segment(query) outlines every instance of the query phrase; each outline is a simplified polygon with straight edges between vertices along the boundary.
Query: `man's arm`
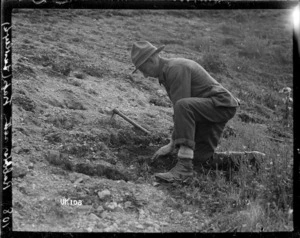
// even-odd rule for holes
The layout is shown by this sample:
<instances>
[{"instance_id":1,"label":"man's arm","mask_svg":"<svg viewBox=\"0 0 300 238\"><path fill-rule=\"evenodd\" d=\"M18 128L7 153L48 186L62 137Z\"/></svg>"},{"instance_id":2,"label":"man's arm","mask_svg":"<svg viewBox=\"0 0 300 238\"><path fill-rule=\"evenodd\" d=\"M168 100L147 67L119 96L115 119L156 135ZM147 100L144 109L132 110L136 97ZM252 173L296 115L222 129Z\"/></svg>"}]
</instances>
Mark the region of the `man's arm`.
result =
<instances>
[{"instance_id":1,"label":"man's arm","mask_svg":"<svg viewBox=\"0 0 300 238\"><path fill-rule=\"evenodd\" d=\"M179 99L191 97L191 72L189 68L183 65L178 65L180 66L173 66L169 68L167 75L167 80L169 83L170 87L169 93L170 99L172 102L174 107L176 103Z\"/></svg>"},{"instance_id":2,"label":"man's arm","mask_svg":"<svg viewBox=\"0 0 300 238\"><path fill-rule=\"evenodd\" d=\"M184 66L174 66L169 69L167 76L167 79L170 83L170 87L169 95L170 99L172 102L174 107L177 101L183 98L186 98L191 97L191 74L190 69ZM171 140L175 140L175 131L173 130L171 138L173 139Z\"/></svg>"}]
</instances>

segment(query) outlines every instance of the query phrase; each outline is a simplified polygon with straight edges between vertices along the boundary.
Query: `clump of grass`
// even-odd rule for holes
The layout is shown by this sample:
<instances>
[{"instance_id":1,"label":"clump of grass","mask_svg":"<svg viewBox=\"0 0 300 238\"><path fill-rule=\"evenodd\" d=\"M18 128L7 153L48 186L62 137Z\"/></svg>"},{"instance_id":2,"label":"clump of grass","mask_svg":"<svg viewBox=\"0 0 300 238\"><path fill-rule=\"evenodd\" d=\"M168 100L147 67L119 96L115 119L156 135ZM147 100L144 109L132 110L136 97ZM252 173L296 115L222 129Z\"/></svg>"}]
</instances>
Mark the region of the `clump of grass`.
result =
<instances>
[{"instance_id":1,"label":"clump of grass","mask_svg":"<svg viewBox=\"0 0 300 238\"><path fill-rule=\"evenodd\" d=\"M229 23L222 23L220 27L219 28L223 34L228 34L232 33L233 27L232 29L232 24L231 26L229 25L227 24Z\"/></svg>"},{"instance_id":2,"label":"clump of grass","mask_svg":"<svg viewBox=\"0 0 300 238\"><path fill-rule=\"evenodd\" d=\"M235 72L245 73L250 72L251 68L251 60L247 58L243 57L237 57L234 61L232 65L233 70L237 71Z\"/></svg>"},{"instance_id":3,"label":"clump of grass","mask_svg":"<svg viewBox=\"0 0 300 238\"><path fill-rule=\"evenodd\" d=\"M191 43L194 49L195 49L202 52L209 52L210 50L210 38L200 37L202 38L198 38L192 41Z\"/></svg>"},{"instance_id":4,"label":"clump of grass","mask_svg":"<svg viewBox=\"0 0 300 238\"><path fill-rule=\"evenodd\" d=\"M91 88L90 87L87 91L88 93L92 95L96 95L97 97L98 93L95 89Z\"/></svg>"},{"instance_id":5,"label":"clump of grass","mask_svg":"<svg viewBox=\"0 0 300 238\"><path fill-rule=\"evenodd\" d=\"M250 35L252 36L246 36L243 43L243 49L239 52L239 56L243 56L252 59L259 58L263 56L267 53L267 50L269 42L268 40L259 38L254 35Z\"/></svg>"},{"instance_id":6,"label":"clump of grass","mask_svg":"<svg viewBox=\"0 0 300 238\"><path fill-rule=\"evenodd\" d=\"M205 53L202 59L202 66L208 71L216 74L221 73L227 73L227 67L225 63L221 59L219 54L215 52L208 52L206 53Z\"/></svg>"},{"instance_id":7,"label":"clump of grass","mask_svg":"<svg viewBox=\"0 0 300 238\"><path fill-rule=\"evenodd\" d=\"M225 45L234 45L235 43L235 42L234 38L227 38L223 39L222 43Z\"/></svg>"},{"instance_id":8,"label":"clump of grass","mask_svg":"<svg viewBox=\"0 0 300 238\"><path fill-rule=\"evenodd\" d=\"M273 58L275 60L281 64L287 64L292 62L292 58L291 51L287 50L286 48L281 45L276 45L271 47L271 55Z\"/></svg>"},{"instance_id":9,"label":"clump of grass","mask_svg":"<svg viewBox=\"0 0 300 238\"><path fill-rule=\"evenodd\" d=\"M101 68L91 65L84 65L82 69L83 73L85 73L93 77L101 78L103 77L105 72Z\"/></svg>"},{"instance_id":10,"label":"clump of grass","mask_svg":"<svg viewBox=\"0 0 300 238\"><path fill-rule=\"evenodd\" d=\"M258 158L259 164L259 170L254 169L245 161L240 161L238 171L231 171L231 176L227 176L228 171L212 170L204 170L196 175L189 185L178 187L179 192L184 199L184 203L197 205L204 211L210 215L211 221L203 227L203 231L223 232L224 231L286 231L292 229L290 214L292 203L292 152L289 144L279 144L275 148L271 141L265 139L255 124L247 124L236 121L235 126L236 137L229 137L221 143L220 150L225 151L243 151L256 150L267 154L262 158Z\"/></svg>"},{"instance_id":11,"label":"clump of grass","mask_svg":"<svg viewBox=\"0 0 300 238\"><path fill-rule=\"evenodd\" d=\"M171 107L171 103L164 98L166 97L163 97L151 96L149 100L149 103L152 104L156 105L157 106L167 107Z\"/></svg>"},{"instance_id":12,"label":"clump of grass","mask_svg":"<svg viewBox=\"0 0 300 238\"><path fill-rule=\"evenodd\" d=\"M74 128L74 127L78 122L78 121L75 117L71 115L67 115L63 113L59 113L55 115L47 115L47 117L46 122L54 125L55 127L63 129L70 130Z\"/></svg>"},{"instance_id":13,"label":"clump of grass","mask_svg":"<svg viewBox=\"0 0 300 238\"><path fill-rule=\"evenodd\" d=\"M169 44L173 44L182 45L185 43L181 40L175 39L161 39L160 42L162 44L168 45Z\"/></svg>"},{"instance_id":14,"label":"clump of grass","mask_svg":"<svg viewBox=\"0 0 300 238\"><path fill-rule=\"evenodd\" d=\"M68 79L67 82L72 85L78 87L82 85L82 83L78 80L74 79L70 78L72 79Z\"/></svg>"},{"instance_id":15,"label":"clump of grass","mask_svg":"<svg viewBox=\"0 0 300 238\"><path fill-rule=\"evenodd\" d=\"M79 73L75 73L74 76L79 79L84 79L85 78L85 74L78 72Z\"/></svg>"},{"instance_id":16,"label":"clump of grass","mask_svg":"<svg viewBox=\"0 0 300 238\"><path fill-rule=\"evenodd\" d=\"M52 62L52 70L56 72L65 76L69 76L69 75L71 71L71 64L70 62L66 62L57 60L58 61L54 60L56 61Z\"/></svg>"},{"instance_id":17,"label":"clump of grass","mask_svg":"<svg viewBox=\"0 0 300 238\"><path fill-rule=\"evenodd\" d=\"M187 11L173 10L169 10L164 12L168 15L170 15L176 17L180 17L185 18L189 17L189 12Z\"/></svg>"},{"instance_id":18,"label":"clump of grass","mask_svg":"<svg viewBox=\"0 0 300 238\"><path fill-rule=\"evenodd\" d=\"M19 79L36 79L36 74L34 70L29 66L21 62L18 62L14 67L14 68L13 72L14 78Z\"/></svg>"}]
</instances>

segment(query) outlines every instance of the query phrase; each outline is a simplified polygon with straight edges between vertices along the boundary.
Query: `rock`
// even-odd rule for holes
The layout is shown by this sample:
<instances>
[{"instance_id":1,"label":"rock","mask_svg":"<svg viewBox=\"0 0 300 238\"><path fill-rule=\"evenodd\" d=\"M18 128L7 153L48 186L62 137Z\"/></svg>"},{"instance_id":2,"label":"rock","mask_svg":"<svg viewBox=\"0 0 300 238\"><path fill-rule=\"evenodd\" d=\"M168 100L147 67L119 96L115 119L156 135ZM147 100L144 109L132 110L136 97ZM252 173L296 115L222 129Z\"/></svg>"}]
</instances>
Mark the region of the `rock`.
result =
<instances>
[{"instance_id":1,"label":"rock","mask_svg":"<svg viewBox=\"0 0 300 238\"><path fill-rule=\"evenodd\" d=\"M26 187L27 189L27 184L24 182L20 183L19 185L17 185L19 188L20 192L27 194Z\"/></svg>"},{"instance_id":2,"label":"rock","mask_svg":"<svg viewBox=\"0 0 300 238\"><path fill-rule=\"evenodd\" d=\"M21 219L24 217L21 215L20 214L18 211L14 210L13 215L14 219Z\"/></svg>"},{"instance_id":3,"label":"rock","mask_svg":"<svg viewBox=\"0 0 300 238\"><path fill-rule=\"evenodd\" d=\"M111 196L111 192L110 191L106 189L107 190L104 190L100 192L98 192L98 195L101 200L102 200L107 197Z\"/></svg>"},{"instance_id":4,"label":"rock","mask_svg":"<svg viewBox=\"0 0 300 238\"><path fill-rule=\"evenodd\" d=\"M140 209L139 212L139 219L141 219L145 218L145 211L142 209Z\"/></svg>"},{"instance_id":5,"label":"rock","mask_svg":"<svg viewBox=\"0 0 300 238\"><path fill-rule=\"evenodd\" d=\"M61 158L60 153L59 151L51 150L45 155L45 159L51 164L57 165L61 165L63 162Z\"/></svg>"},{"instance_id":6,"label":"rock","mask_svg":"<svg viewBox=\"0 0 300 238\"><path fill-rule=\"evenodd\" d=\"M163 226L168 226L170 224L166 222L160 222L160 225Z\"/></svg>"},{"instance_id":7,"label":"rock","mask_svg":"<svg viewBox=\"0 0 300 238\"><path fill-rule=\"evenodd\" d=\"M182 215L188 216L193 215L191 214L193 213L186 211L182 213L184 214Z\"/></svg>"},{"instance_id":8,"label":"rock","mask_svg":"<svg viewBox=\"0 0 300 238\"><path fill-rule=\"evenodd\" d=\"M17 142L13 140L12 141L12 148L16 147L17 146Z\"/></svg>"},{"instance_id":9,"label":"rock","mask_svg":"<svg viewBox=\"0 0 300 238\"><path fill-rule=\"evenodd\" d=\"M77 179L74 183L75 184L81 183L83 180L83 178L81 177Z\"/></svg>"},{"instance_id":10,"label":"rock","mask_svg":"<svg viewBox=\"0 0 300 238\"><path fill-rule=\"evenodd\" d=\"M104 219L109 217L109 213L107 211L103 211L101 215L101 218Z\"/></svg>"},{"instance_id":11,"label":"rock","mask_svg":"<svg viewBox=\"0 0 300 238\"><path fill-rule=\"evenodd\" d=\"M70 173L69 176L69 180L73 183L76 181L77 177L74 173Z\"/></svg>"},{"instance_id":12,"label":"rock","mask_svg":"<svg viewBox=\"0 0 300 238\"><path fill-rule=\"evenodd\" d=\"M28 172L26 168L27 167L20 167L22 166L15 164L17 165L13 165L12 177L15 178L20 177L24 177L27 173Z\"/></svg>"},{"instance_id":13,"label":"rock","mask_svg":"<svg viewBox=\"0 0 300 238\"><path fill-rule=\"evenodd\" d=\"M144 224L150 226L155 226L156 224L156 223L150 220L146 220L145 219Z\"/></svg>"},{"instance_id":14,"label":"rock","mask_svg":"<svg viewBox=\"0 0 300 238\"><path fill-rule=\"evenodd\" d=\"M85 229L87 232L92 232L93 231L93 227L89 227Z\"/></svg>"},{"instance_id":15,"label":"rock","mask_svg":"<svg viewBox=\"0 0 300 238\"><path fill-rule=\"evenodd\" d=\"M116 227L112 225L113 226L110 226L104 229L103 231L106 232L111 232L116 230Z\"/></svg>"},{"instance_id":16,"label":"rock","mask_svg":"<svg viewBox=\"0 0 300 238\"><path fill-rule=\"evenodd\" d=\"M79 212L82 212L87 213L91 211L93 207L91 206L93 205L80 205L82 206L78 206L77 208Z\"/></svg>"},{"instance_id":17,"label":"rock","mask_svg":"<svg viewBox=\"0 0 300 238\"><path fill-rule=\"evenodd\" d=\"M16 154L20 154L22 151L23 150L22 147L18 146L17 145L14 149L14 150Z\"/></svg>"},{"instance_id":18,"label":"rock","mask_svg":"<svg viewBox=\"0 0 300 238\"><path fill-rule=\"evenodd\" d=\"M138 229L145 229L145 227L143 225L139 224L138 223L135 227Z\"/></svg>"},{"instance_id":19,"label":"rock","mask_svg":"<svg viewBox=\"0 0 300 238\"><path fill-rule=\"evenodd\" d=\"M96 209L96 211L100 213L104 211L103 205L102 207L101 205L97 207L99 208Z\"/></svg>"},{"instance_id":20,"label":"rock","mask_svg":"<svg viewBox=\"0 0 300 238\"><path fill-rule=\"evenodd\" d=\"M107 210L113 211L114 210L118 207L118 204L115 202L111 202L109 203L105 206Z\"/></svg>"},{"instance_id":21,"label":"rock","mask_svg":"<svg viewBox=\"0 0 300 238\"><path fill-rule=\"evenodd\" d=\"M126 208L124 209L132 207L132 203L130 201L126 201L124 204L124 208Z\"/></svg>"},{"instance_id":22,"label":"rock","mask_svg":"<svg viewBox=\"0 0 300 238\"><path fill-rule=\"evenodd\" d=\"M165 94L166 93L162 90L157 90L157 94L160 96L164 96Z\"/></svg>"},{"instance_id":23,"label":"rock","mask_svg":"<svg viewBox=\"0 0 300 238\"><path fill-rule=\"evenodd\" d=\"M101 221L101 220L98 216L93 213L91 213L88 217L89 220L99 222L97 221Z\"/></svg>"},{"instance_id":24,"label":"rock","mask_svg":"<svg viewBox=\"0 0 300 238\"><path fill-rule=\"evenodd\" d=\"M34 168L34 164L32 163L30 163L28 167L29 169L33 169Z\"/></svg>"}]
</instances>

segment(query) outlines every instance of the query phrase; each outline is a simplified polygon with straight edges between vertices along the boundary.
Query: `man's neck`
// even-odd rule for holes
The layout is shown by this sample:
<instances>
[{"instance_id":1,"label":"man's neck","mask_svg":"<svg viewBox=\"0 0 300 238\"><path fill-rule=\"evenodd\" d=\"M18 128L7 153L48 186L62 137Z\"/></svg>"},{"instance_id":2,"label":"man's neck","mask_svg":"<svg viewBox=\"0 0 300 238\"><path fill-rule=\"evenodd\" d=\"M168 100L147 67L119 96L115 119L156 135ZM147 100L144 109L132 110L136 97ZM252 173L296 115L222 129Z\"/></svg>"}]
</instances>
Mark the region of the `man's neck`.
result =
<instances>
[{"instance_id":1,"label":"man's neck","mask_svg":"<svg viewBox=\"0 0 300 238\"><path fill-rule=\"evenodd\" d=\"M160 56L159 57L159 64L158 68L159 74L161 73L164 66L167 61L167 59Z\"/></svg>"}]
</instances>

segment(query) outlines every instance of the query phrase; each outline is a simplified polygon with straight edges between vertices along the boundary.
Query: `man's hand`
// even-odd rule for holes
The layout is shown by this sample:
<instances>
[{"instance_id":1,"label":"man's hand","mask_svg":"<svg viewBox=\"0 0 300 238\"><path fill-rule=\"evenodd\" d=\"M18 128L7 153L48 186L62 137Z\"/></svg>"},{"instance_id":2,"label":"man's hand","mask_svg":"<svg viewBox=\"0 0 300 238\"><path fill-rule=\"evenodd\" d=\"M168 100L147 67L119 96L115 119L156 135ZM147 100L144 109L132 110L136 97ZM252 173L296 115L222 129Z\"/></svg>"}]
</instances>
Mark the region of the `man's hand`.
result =
<instances>
[{"instance_id":1,"label":"man's hand","mask_svg":"<svg viewBox=\"0 0 300 238\"><path fill-rule=\"evenodd\" d=\"M153 161L159 157L162 156L169 154L173 151L173 141L171 140L172 141L168 144L162 147L155 153L151 159L151 161Z\"/></svg>"}]
</instances>

